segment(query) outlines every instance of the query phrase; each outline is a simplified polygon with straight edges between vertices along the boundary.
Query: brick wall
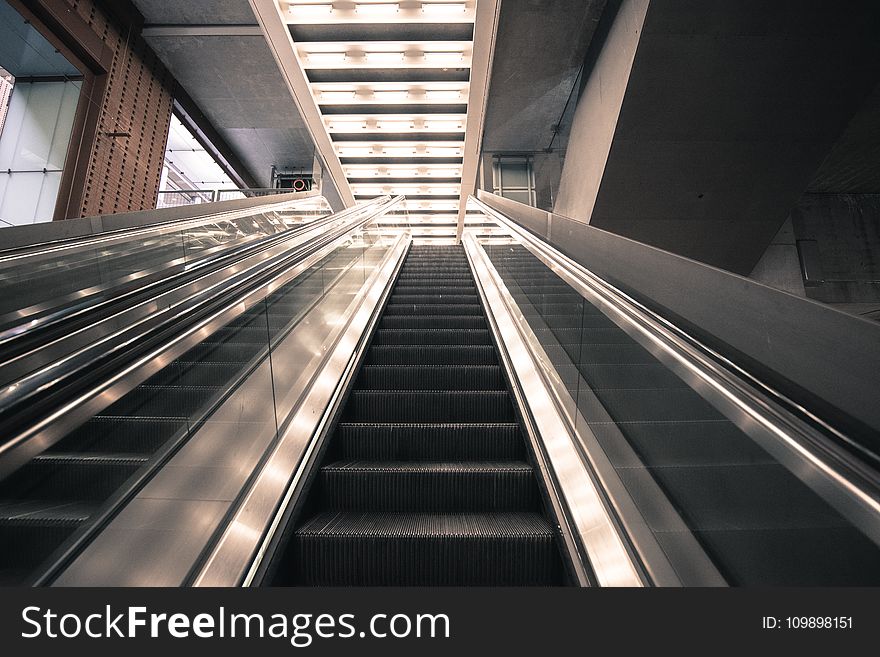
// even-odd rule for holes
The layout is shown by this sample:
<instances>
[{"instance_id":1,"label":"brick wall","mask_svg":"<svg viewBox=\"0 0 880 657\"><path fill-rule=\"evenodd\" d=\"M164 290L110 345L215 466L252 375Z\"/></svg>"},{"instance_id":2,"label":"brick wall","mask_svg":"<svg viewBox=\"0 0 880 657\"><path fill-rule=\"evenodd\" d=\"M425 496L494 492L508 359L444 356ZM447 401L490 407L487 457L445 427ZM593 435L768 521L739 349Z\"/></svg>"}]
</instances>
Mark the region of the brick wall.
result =
<instances>
[{"instance_id":1,"label":"brick wall","mask_svg":"<svg viewBox=\"0 0 880 657\"><path fill-rule=\"evenodd\" d=\"M69 0L69 4L92 28L114 53L102 100L96 139L89 161L79 216L92 216L155 208L172 108L174 79L140 35L140 25L111 14L100 0ZM125 133L129 136L112 136L108 133ZM109 0L118 6L121 0Z\"/></svg>"}]
</instances>

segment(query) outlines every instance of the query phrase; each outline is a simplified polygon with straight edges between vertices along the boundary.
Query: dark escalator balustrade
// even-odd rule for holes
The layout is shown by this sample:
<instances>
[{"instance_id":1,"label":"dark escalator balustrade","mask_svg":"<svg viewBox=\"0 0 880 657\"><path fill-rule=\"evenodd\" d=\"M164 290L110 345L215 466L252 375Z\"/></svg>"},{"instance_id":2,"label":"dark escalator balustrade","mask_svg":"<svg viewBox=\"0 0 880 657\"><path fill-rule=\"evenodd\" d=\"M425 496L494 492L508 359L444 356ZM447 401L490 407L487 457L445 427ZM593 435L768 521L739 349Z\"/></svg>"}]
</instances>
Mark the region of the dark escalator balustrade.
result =
<instances>
[{"instance_id":1,"label":"dark escalator balustrade","mask_svg":"<svg viewBox=\"0 0 880 657\"><path fill-rule=\"evenodd\" d=\"M189 438L245 377L267 357L270 344L276 344L310 307L333 285L333 271L344 271L353 255L343 252L331 254L174 361L0 482L0 585L18 585L36 581L105 514L112 514L183 442Z\"/></svg>"},{"instance_id":2,"label":"dark escalator balustrade","mask_svg":"<svg viewBox=\"0 0 880 657\"><path fill-rule=\"evenodd\" d=\"M663 549L670 555L680 554L681 532L670 525L658 498L665 496L724 577L733 585L877 585L880 581L880 550L871 540L598 309L582 297L526 249L517 245L486 245L486 251L561 378L588 427L596 437Z\"/></svg>"},{"instance_id":3,"label":"dark escalator balustrade","mask_svg":"<svg viewBox=\"0 0 880 657\"><path fill-rule=\"evenodd\" d=\"M555 524L545 511L542 495L495 351L463 249L456 246L413 246L405 261L304 505L273 583L318 586L385 585L560 585L566 581Z\"/></svg>"}]
</instances>

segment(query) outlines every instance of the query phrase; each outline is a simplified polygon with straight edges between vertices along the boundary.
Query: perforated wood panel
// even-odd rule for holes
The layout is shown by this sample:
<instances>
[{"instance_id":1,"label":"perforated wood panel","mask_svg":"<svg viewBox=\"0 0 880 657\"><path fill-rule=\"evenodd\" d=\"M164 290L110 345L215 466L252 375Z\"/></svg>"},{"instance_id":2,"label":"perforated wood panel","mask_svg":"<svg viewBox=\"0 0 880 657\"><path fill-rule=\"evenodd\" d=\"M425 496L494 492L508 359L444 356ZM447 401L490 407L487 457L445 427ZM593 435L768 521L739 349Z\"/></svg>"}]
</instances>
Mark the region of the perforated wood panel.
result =
<instances>
[{"instance_id":1,"label":"perforated wood panel","mask_svg":"<svg viewBox=\"0 0 880 657\"><path fill-rule=\"evenodd\" d=\"M115 53L101 104L98 132L89 163L80 216L91 216L155 208L172 108L174 79L139 34L139 27L123 25L108 14L97 0L71 0L71 6L94 30Z\"/></svg>"}]
</instances>

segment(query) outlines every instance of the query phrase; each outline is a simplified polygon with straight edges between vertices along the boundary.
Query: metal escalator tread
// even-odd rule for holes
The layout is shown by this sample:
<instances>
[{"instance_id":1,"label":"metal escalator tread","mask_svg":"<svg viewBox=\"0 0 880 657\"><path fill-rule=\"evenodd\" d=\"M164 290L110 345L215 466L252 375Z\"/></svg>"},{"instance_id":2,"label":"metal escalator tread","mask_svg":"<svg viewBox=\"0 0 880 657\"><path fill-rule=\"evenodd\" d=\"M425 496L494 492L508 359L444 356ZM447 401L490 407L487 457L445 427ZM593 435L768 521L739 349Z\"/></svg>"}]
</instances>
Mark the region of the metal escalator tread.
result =
<instances>
[{"instance_id":1,"label":"metal escalator tread","mask_svg":"<svg viewBox=\"0 0 880 657\"><path fill-rule=\"evenodd\" d=\"M542 514L536 513L501 513L457 514L325 512L312 518L297 531L300 553L297 565L297 579L302 585L373 586L511 586L550 585L559 583L561 574L554 529Z\"/></svg>"},{"instance_id":2,"label":"metal escalator tread","mask_svg":"<svg viewBox=\"0 0 880 657\"><path fill-rule=\"evenodd\" d=\"M185 436L188 426L221 399L241 371L262 349L268 337L267 327L258 312L247 312L226 328L222 328L41 453L0 482L0 583L10 585L20 584L45 567L50 556L120 491L130 484L134 478L170 440Z\"/></svg>"},{"instance_id":3,"label":"metal escalator tread","mask_svg":"<svg viewBox=\"0 0 880 657\"><path fill-rule=\"evenodd\" d=\"M462 247L413 246L405 261L344 408L306 502L306 510L287 550L289 583L304 585L559 585L565 581L555 524L545 515L537 476L528 461L526 445Z\"/></svg>"}]
</instances>

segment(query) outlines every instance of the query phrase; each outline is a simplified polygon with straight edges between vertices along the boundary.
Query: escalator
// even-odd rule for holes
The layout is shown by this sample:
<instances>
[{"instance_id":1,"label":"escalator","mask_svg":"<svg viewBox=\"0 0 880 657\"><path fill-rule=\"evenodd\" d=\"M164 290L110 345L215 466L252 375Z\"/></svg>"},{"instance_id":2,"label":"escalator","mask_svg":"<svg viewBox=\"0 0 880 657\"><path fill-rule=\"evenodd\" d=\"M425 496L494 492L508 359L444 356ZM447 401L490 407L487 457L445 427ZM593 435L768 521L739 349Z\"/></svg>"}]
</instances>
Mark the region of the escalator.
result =
<instances>
[{"instance_id":1,"label":"escalator","mask_svg":"<svg viewBox=\"0 0 880 657\"><path fill-rule=\"evenodd\" d=\"M779 400L729 362L679 335L671 324L509 220L487 214L499 230L466 232L460 246L413 245L410 234L383 235L374 220L400 200L385 199L271 242L206 258L211 285L176 272L160 290L180 289L178 307L154 300L134 322L120 322L105 360L98 343L33 352L39 378L26 391L14 381L0 389L0 424L8 435L0 446L0 585L549 586L863 585L880 583L880 477ZM117 319L98 307L75 321Z\"/></svg>"},{"instance_id":2,"label":"escalator","mask_svg":"<svg viewBox=\"0 0 880 657\"><path fill-rule=\"evenodd\" d=\"M28 582L60 546L86 538L80 534L97 531L96 516L118 507L140 482L149 477L223 401L241 380L265 358L269 340L277 340L324 291L323 270L334 266L332 256L266 299L187 351L150 378L0 482L0 585L16 585Z\"/></svg>"},{"instance_id":3,"label":"escalator","mask_svg":"<svg viewBox=\"0 0 880 657\"><path fill-rule=\"evenodd\" d=\"M132 335L118 341L121 356L104 364L98 351L93 362L83 361L79 371L61 369L77 362L52 344L45 345L48 355L33 351L37 370L22 369L25 378L42 377L42 387L31 386L27 397L16 379L3 387L5 440L0 451L0 585L43 584L51 582L182 449L207 425L217 426L216 415L246 383L267 370L272 351L293 331L310 321L309 312L332 293L344 301L361 285L374 256L359 235L365 222L391 205L385 201L328 218L320 236L309 224L302 231L279 224L280 233L264 240L276 249L259 251L261 239L250 240L257 248L243 249L240 258L223 249L206 262L221 284L206 285L186 272L167 274L167 289L192 290L192 300L164 323L150 322L149 316L121 327ZM240 419L229 426L240 431L275 425L274 409L270 418ZM107 384L123 376L142 381L120 396ZM66 416L80 404L101 405L83 422ZM171 304L152 301L152 312L167 311ZM12 338L27 341L29 332L22 332ZM6 366L11 350L6 346L2 360ZM187 348L173 347L177 340Z\"/></svg>"},{"instance_id":4,"label":"escalator","mask_svg":"<svg viewBox=\"0 0 880 657\"><path fill-rule=\"evenodd\" d=\"M655 511L646 513L654 534L671 555L676 553L678 535L656 510L662 498L666 498L730 585L860 585L880 583L880 551L871 540L608 317L599 308L582 297L525 248L516 244L485 247L552 362L570 363L583 388L578 399L579 410L639 508Z\"/></svg>"},{"instance_id":5,"label":"escalator","mask_svg":"<svg viewBox=\"0 0 880 657\"><path fill-rule=\"evenodd\" d=\"M363 585L401 586L422 585L560 585L566 580L555 525L544 509L543 497L495 351L464 252L461 246L413 246L405 261L344 408L272 584L320 586Z\"/></svg>"}]
</instances>

